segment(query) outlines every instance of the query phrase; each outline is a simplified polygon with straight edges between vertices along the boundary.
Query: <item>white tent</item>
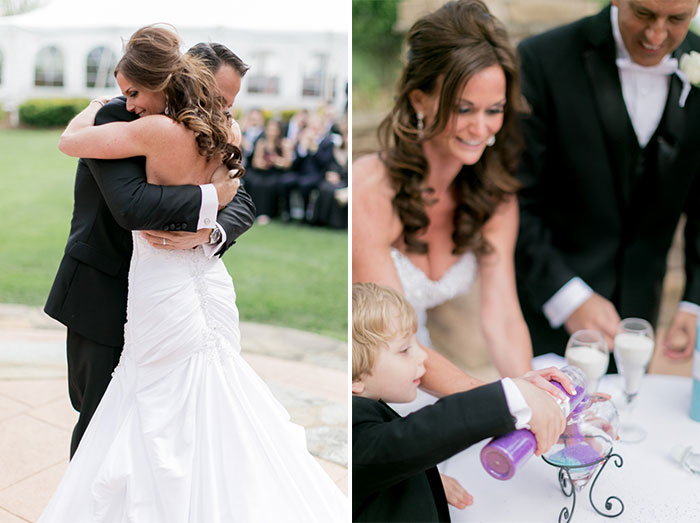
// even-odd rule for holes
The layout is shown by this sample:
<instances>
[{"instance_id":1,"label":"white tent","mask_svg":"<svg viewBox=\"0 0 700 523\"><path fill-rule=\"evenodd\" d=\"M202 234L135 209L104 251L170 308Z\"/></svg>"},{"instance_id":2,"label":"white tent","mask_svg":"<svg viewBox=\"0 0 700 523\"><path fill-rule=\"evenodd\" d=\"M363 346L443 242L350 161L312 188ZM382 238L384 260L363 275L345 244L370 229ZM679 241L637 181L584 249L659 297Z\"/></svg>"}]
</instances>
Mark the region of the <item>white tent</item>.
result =
<instances>
[{"instance_id":1,"label":"white tent","mask_svg":"<svg viewBox=\"0 0 700 523\"><path fill-rule=\"evenodd\" d=\"M350 2L345 0L201 0L189 3L169 0L120 0L116 2L101 0L53 0L47 5L25 14L0 18L0 103L11 112L26 98L116 95L119 89L107 84L110 76L95 70L95 57L107 63L121 56L123 42L139 27L155 23L169 23L176 28L186 48L200 41L218 42L226 45L252 66L236 103L237 108L263 107L272 110L314 108L329 99L340 111L346 104L345 90L348 79L348 28L350 17Z\"/></svg>"}]
</instances>

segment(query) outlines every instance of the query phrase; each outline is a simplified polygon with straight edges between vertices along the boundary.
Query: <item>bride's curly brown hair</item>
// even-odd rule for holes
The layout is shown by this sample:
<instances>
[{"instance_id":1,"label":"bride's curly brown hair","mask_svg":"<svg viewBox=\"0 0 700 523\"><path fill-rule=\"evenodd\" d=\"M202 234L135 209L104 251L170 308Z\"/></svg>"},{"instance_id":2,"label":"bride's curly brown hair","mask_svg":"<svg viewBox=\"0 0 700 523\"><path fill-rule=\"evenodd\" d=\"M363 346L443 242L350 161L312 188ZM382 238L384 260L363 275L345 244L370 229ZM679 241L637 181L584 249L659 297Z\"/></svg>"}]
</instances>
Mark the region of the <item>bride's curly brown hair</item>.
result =
<instances>
[{"instance_id":1,"label":"bride's curly brown hair","mask_svg":"<svg viewBox=\"0 0 700 523\"><path fill-rule=\"evenodd\" d=\"M418 238L430 224L425 207L434 190L423 188L429 172L429 166L422 150L422 143L444 131L457 108L460 96L466 84L475 73L494 65L501 67L506 77L506 102L502 127L497 134L495 145L488 147L475 165L462 167L454 182L457 205L454 216L453 253L458 254L468 250L481 254L491 252L492 248L482 235L482 227L503 200L520 186L514 176L523 143L517 124L518 116L525 108L520 89L518 60L502 24L492 16L483 2L476 0L454 0L416 21L407 34L407 60L402 74L394 107L380 125L378 131L382 151L381 156L396 192L393 201L393 205L403 225L403 240L409 252L426 253L429 246ZM417 130L417 116L409 98L411 92L417 89L431 95L439 93L438 110L433 124L421 132Z\"/></svg>"},{"instance_id":2,"label":"bride's curly brown hair","mask_svg":"<svg viewBox=\"0 0 700 523\"><path fill-rule=\"evenodd\" d=\"M232 119L227 110L224 98L219 94L213 74L200 59L180 52L181 42L177 34L163 27L151 25L137 30L126 44L124 54L116 66L114 74L120 73L140 88L154 92L164 92L166 99L165 114L194 132L199 152L205 159L210 160L220 155L224 164L231 170L235 170L240 177L246 172L242 165L242 156L240 148L230 143Z\"/></svg>"}]
</instances>

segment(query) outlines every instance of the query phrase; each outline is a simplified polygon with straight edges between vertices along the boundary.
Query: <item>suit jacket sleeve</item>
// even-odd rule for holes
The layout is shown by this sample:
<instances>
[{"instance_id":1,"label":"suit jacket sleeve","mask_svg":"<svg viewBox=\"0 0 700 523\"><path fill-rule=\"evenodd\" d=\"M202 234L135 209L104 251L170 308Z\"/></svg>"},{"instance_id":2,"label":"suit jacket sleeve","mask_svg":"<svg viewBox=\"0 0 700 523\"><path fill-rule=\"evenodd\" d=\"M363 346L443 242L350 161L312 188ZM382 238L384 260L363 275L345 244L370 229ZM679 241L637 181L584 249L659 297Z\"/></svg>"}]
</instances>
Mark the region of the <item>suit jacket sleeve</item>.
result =
<instances>
[{"instance_id":1,"label":"suit jacket sleeve","mask_svg":"<svg viewBox=\"0 0 700 523\"><path fill-rule=\"evenodd\" d=\"M201 204L201 191L199 187L191 185L177 186L160 186L147 183L144 156L115 160L80 159L88 166L98 185L112 214L119 225L129 230L178 230L196 232ZM236 239L252 225L255 213L252 201L244 190L240 190L230 205L219 213L218 219L227 233L227 243L220 253L224 252ZM104 106L97 114L96 125L117 121L131 121L136 116L126 110L124 98L117 98Z\"/></svg>"},{"instance_id":2,"label":"suit jacket sleeve","mask_svg":"<svg viewBox=\"0 0 700 523\"><path fill-rule=\"evenodd\" d=\"M514 430L514 423L507 406L501 383L497 382L468 391L444 397L435 403L411 414L388 421L376 410L373 414L372 405L378 409L382 407L381 403L363 398L353 398L353 428L352 432L353 474L353 491L359 496L366 496L400 482L433 466L484 438L500 435Z\"/></svg>"},{"instance_id":3,"label":"suit jacket sleeve","mask_svg":"<svg viewBox=\"0 0 700 523\"><path fill-rule=\"evenodd\" d=\"M518 177L522 185L519 194L520 216L520 225L516 249L516 270L521 287L526 291L525 296L534 308L541 310L545 302L568 281L576 275L563 258L561 254L552 244L550 230L538 211L543 203L543 197L547 190L544 173L546 168L548 149L552 141L549 137L550 133L558 132L549 125L548 106L549 96L545 71L542 64L537 57L537 52L526 41L519 46L522 66L522 85L523 93L531 108L531 113L523 116L521 122L526 145L519 168Z\"/></svg>"},{"instance_id":4,"label":"suit jacket sleeve","mask_svg":"<svg viewBox=\"0 0 700 523\"><path fill-rule=\"evenodd\" d=\"M684 232L685 262L685 267L686 281L682 300L700 305L700 194L700 171L695 176L694 182L686 198L685 212L686 216L686 223Z\"/></svg>"},{"instance_id":5,"label":"suit jacket sleeve","mask_svg":"<svg viewBox=\"0 0 700 523\"><path fill-rule=\"evenodd\" d=\"M233 200L217 214L217 221L226 230L226 239L225 244L216 254L220 256L244 233L253 225L256 214L256 209L251 197L241 185Z\"/></svg>"}]
</instances>

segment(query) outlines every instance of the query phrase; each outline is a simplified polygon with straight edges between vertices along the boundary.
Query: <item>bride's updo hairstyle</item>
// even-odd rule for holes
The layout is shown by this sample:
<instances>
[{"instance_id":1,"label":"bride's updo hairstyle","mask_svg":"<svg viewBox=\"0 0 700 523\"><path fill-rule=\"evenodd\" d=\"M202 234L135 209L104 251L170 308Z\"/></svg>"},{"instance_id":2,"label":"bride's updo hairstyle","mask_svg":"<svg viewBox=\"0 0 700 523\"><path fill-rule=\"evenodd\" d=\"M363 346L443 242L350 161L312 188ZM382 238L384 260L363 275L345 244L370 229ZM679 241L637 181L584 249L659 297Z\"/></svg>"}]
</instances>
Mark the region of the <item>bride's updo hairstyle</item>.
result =
<instances>
[{"instance_id":1,"label":"bride's updo hairstyle","mask_svg":"<svg viewBox=\"0 0 700 523\"><path fill-rule=\"evenodd\" d=\"M457 110L459 99L466 84L475 73L494 65L501 66L506 78L506 101L503 124L496 136L495 146L487 147L476 165L463 167L454 182L457 196L457 206L454 217L454 255L471 249L478 254L487 254L492 248L482 236L481 229L502 200L517 190L518 183L514 176L523 142L517 127L517 116L523 109L519 83L519 64L504 27L480 0L453 0L415 22L406 36L407 59L399 85L394 107L381 124L378 132L384 161L396 192L393 204L403 225L403 240L409 252L426 253L429 247L417 237L430 225L425 207L433 190L421 188L428 176L429 168L420 143L441 133ZM431 95L439 93L438 109L434 122L421 132L417 127L417 117L408 97L415 88Z\"/></svg>"},{"instance_id":2,"label":"bride's updo hairstyle","mask_svg":"<svg viewBox=\"0 0 700 523\"><path fill-rule=\"evenodd\" d=\"M177 34L165 28L151 25L137 30L126 44L124 54L115 68L115 74L120 73L141 89L153 92L164 92L166 99L166 114L195 133L199 153L208 160L222 154L224 164L230 169L237 170L240 177L245 171L241 163L242 155L240 149L231 143L231 118L225 107L226 103L219 93L213 74L199 58L180 53L181 42Z\"/></svg>"}]
</instances>

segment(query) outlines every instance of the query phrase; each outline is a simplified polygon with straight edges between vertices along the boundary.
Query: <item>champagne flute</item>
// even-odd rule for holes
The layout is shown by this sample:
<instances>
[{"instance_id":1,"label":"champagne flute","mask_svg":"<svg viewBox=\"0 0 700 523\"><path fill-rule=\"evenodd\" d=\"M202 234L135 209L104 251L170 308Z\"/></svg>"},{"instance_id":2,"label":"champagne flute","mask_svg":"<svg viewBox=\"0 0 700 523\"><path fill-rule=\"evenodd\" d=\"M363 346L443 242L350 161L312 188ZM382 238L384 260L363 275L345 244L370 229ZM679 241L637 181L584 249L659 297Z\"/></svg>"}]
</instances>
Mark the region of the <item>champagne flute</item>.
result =
<instances>
[{"instance_id":1,"label":"champagne flute","mask_svg":"<svg viewBox=\"0 0 700 523\"><path fill-rule=\"evenodd\" d=\"M573 333L570 337L566 346L565 357L568 364L579 368L585 373L588 378L588 383L587 392L590 393L596 390L598 386L600 378L604 375L608 367L610 350L604 337L599 331L593 330L580 330Z\"/></svg>"},{"instance_id":2,"label":"champagne flute","mask_svg":"<svg viewBox=\"0 0 700 523\"><path fill-rule=\"evenodd\" d=\"M653 329L647 320L636 318L626 318L619 323L614 341L614 355L617 366L624 379L624 388L625 410L629 411L630 406L639 391L641 380L653 355L654 347L654 338ZM622 424L620 434L620 441L633 443L642 441L646 436L646 432L641 426L627 422Z\"/></svg>"}]
</instances>

